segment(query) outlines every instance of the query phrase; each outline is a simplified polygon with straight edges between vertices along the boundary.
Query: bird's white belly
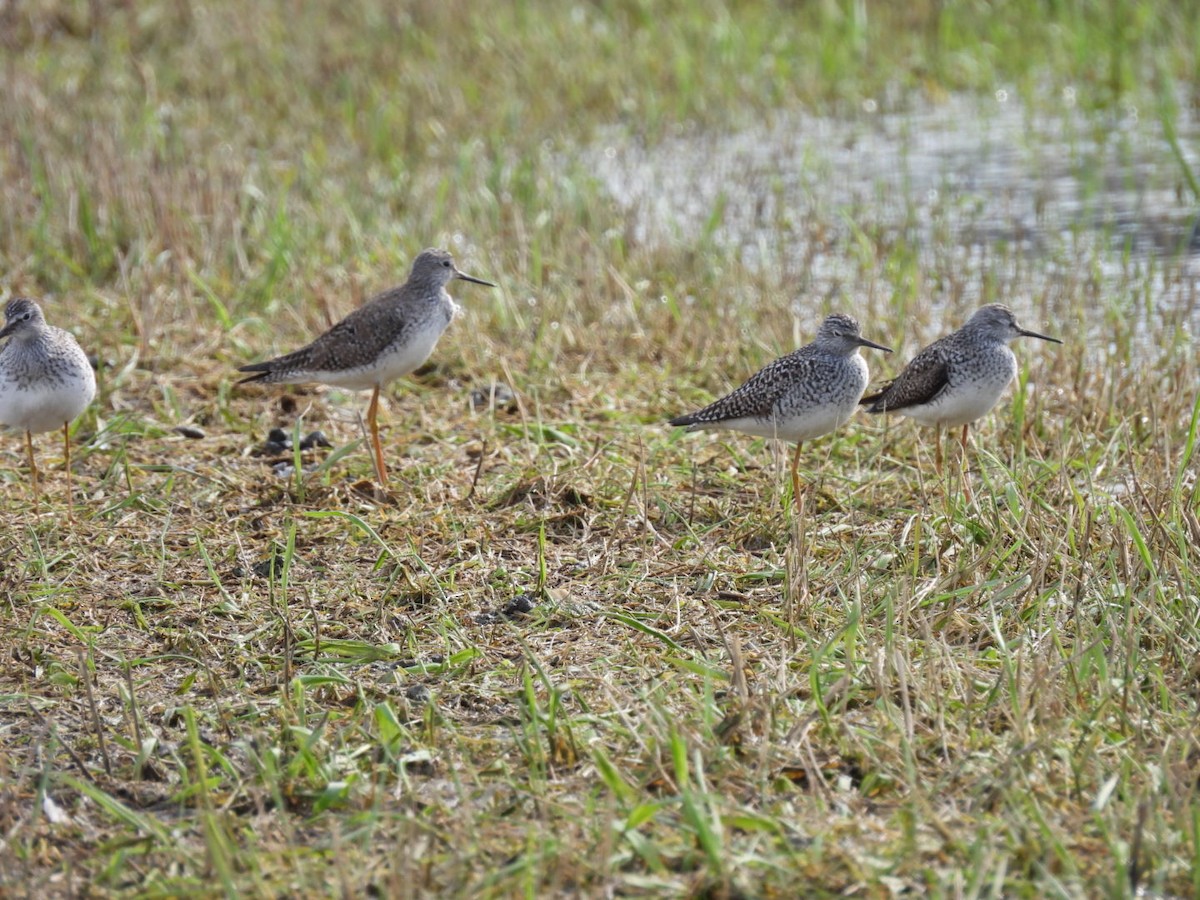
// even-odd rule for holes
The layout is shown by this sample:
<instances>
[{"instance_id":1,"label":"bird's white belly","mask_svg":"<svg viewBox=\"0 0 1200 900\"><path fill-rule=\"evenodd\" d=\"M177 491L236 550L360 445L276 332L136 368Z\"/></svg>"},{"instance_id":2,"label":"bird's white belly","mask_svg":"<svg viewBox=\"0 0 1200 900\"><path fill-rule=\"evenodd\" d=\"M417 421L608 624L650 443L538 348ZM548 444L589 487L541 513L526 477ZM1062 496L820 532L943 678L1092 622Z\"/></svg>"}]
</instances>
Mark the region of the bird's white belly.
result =
<instances>
[{"instance_id":1,"label":"bird's white belly","mask_svg":"<svg viewBox=\"0 0 1200 900\"><path fill-rule=\"evenodd\" d=\"M798 414L788 415L777 415L771 418L759 417L745 417L718 422L705 427L733 430L752 435L794 442L807 441L831 432L845 423L853 413L854 405L849 403L843 407L825 406L815 407Z\"/></svg>"},{"instance_id":2,"label":"bird's white belly","mask_svg":"<svg viewBox=\"0 0 1200 900\"><path fill-rule=\"evenodd\" d=\"M371 389L378 385L384 385L419 368L431 355L445 327L430 327L411 334L408 340L394 344L370 365L339 371L319 373L319 381L328 385L355 390Z\"/></svg>"},{"instance_id":3,"label":"bird's white belly","mask_svg":"<svg viewBox=\"0 0 1200 900\"><path fill-rule=\"evenodd\" d=\"M714 427L720 427L758 436L793 442L808 441L832 432L845 424L854 413L868 380L867 365L860 355L855 354L848 359L818 367L811 379L819 386L815 396L811 384L798 384L777 399L769 416L747 416L715 423Z\"/></svg>"},{"instance_id":4,"label":"bird's white belly","mask_svg":"<svg viewBox=\"0 0 1200 900\"><path fill-rule=\"evenodd\" d=\"M902 414L924 424L950 428L968 424L982 417L995 406L1012 380L1012 374L998 372L994 375L978 381L947 387L930 403L898 410Z\"/></svg>"},{"instance_id":5,"label":"bird's white belly","mask_svg":"<svg viewBox=\"0 0 1200 900\"><path fill-rule=\"evenodd\" d=\"M0 381L0 424L38 433L56 430L71 421L84 411L95 395L95 379L91 369L88 365L80 373L79 381L70 385L37 384L21 390L13 381Z\"/></svg>"}]
</instances>

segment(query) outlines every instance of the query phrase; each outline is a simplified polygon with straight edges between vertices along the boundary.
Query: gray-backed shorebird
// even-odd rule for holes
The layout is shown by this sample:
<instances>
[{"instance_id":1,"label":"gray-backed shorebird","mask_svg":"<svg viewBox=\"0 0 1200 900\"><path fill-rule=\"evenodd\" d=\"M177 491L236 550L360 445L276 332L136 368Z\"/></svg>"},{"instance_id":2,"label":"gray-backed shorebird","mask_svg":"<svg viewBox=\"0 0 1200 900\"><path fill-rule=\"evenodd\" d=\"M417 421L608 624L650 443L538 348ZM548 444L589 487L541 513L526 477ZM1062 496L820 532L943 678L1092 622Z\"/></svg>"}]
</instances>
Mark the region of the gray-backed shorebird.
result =
<instances>
[{"instance_id":1,"label":"gray-backed shorebird","mask_svg":"<svg viewBox=\"0 0 1200 900\"><path fill-rule=\"evenodd\" d=\"M419 254L404 285L380 293L302 349L270 360L241 367L238 371L254 373L240 382L285 383L315 382L355 390L372 389L368 415L377 473L383 487L388 484L377 420L380 389L392 381L417 369L431 354L438 340L460 308L445 289L453 278L492 287L496 284L460 272L449 252L429 248Z\"/></svg>"},{"instance_id":2,"label":"gray-backed shorebird","mask_svg":"<svg viewBox=\"0 0 1200 900\"><path fill-rule=\"evenodd\" d=\"M1061 340L1022 328L1009 308L998 303L981 307L959 330L934 342L919 352L895 378L876 393L863 397L861 401L871 413L894 412L937 427L936 461L939 474L942 469L941 429L962 426L961 441L965 459L969 425L992 409L1017 373L1017 361L1008 344L1017 337L1025 336L1062 344Z\"/></svg>"},{"instance_id":3,"label":"gray-backed shorebird","mask_svg":"<svg viewBox=\"0 0 1200 900\"><path fill-rule=\"evenodd\" d=\"M844 424L853 414L867 385L869 376L866 362L858 352L860 347L869 347L891 353L890 349L862 337L859 324L853 317L835 313L823 321L813 342L770 363L731 393L696 412L671 419L669 424L693 430L724 429L797 443L791 465L793 496L798 501L799 491L798 467L802 442L827 434Z\"/></svg>"},{"instance_id":4,"label":"gray-backed shorebird","mask_svg":"<svg viewBox=\"0 0 1200 900\"><path fill-rule=\"evenodd\" d=\"M68 510L73 500L71 479L69 425L90 404L96 393L95 376L87 356L69 332L47 324L41 309L33 299L20 297L9 300L5 308L5 323L0 332L0 339L9 338L0 352L0 423L24 430L36 510L38 503L38 475L33 451L32 435L62 428L68 491Z\"/></svg>"}]
</instances>

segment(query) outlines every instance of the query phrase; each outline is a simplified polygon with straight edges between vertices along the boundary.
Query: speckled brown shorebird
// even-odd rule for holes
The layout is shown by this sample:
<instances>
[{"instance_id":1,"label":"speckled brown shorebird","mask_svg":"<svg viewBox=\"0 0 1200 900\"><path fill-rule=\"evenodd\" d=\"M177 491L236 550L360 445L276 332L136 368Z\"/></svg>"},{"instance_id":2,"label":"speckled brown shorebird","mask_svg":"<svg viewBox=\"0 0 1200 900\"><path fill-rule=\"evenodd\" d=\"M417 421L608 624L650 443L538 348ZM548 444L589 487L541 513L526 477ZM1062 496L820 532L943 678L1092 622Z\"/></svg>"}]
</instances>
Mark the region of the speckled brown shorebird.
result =
<instances>
[{"instance_id":1,"label":"speckled brown shorebird","mask_svg":"<svg viewBox=\"0 0 1200 900\"><path fill-rule=\"evenodd\" d=\"M70 333L46 323L42 310L33 299L18 297L10 300L5 307L5 323L0 332L0 339L9 338L0 353L0 423L24 430L36 511L38 507L38 475L33 450L32 435L62 428L68 491L68 513L74 498L71 478L69 424L90 404L96 393L95 375L87 356Z\"/></svg>"},{"instance_id":2,"label":"speckled brown shorebird","mask_svg":"<svg viewBox=\"0 0 1200 900\"><path fill-rule=\"evenodd\" d=\"M868 347L891 353L890 349L862 337L859 322L846 314L833 314L823 321L813 342L770 363L731 393L696 412L671 419L669 424L690 430L723 429L796 443L791 466L793 498L799 498L798 467L802 442L827 434L844 424L853 414L868 383L869 372L858 348Z\"/></svg>"},{"instance_id":3,"label":"speckled brown shorebird","mask_svg":"<svg viewBox=\"0 0 1200 900\"><path fill-rule=\"evenodd\" d=\"M896 377L879 391L861 399L870 413L894 412L937 428L936 462L938 473L942 471L941 429L962 426L961 443L965 459L969 426L993 408L1017 373L1017 362L1009 343L1021 335L1061 344L1061 340L1022 328L1009 308L998 303L980 308L962 328L934 342L919 352Z\"/></svg>"},{"instance_id":4,"label":"speckled brown shorebird","mask_svg":"<svg viewBox=\"0 0 1200 900\"><path fill-rule=\"evenodd\" d=\"M377 420L379 393L386 384L417 369L431 354L438 340L460 308L445 289L453 278L493 287L497 285L458 271L451 254L443 250L429 248L418 255L405 284L380 293L302 349L270 360L241 367L238 371L255 373L239 382L284 383L314 382L354 390L373 390L367 416L374 449L374 460L381 487L388 484Z\"/></svg>"}]
</instances>

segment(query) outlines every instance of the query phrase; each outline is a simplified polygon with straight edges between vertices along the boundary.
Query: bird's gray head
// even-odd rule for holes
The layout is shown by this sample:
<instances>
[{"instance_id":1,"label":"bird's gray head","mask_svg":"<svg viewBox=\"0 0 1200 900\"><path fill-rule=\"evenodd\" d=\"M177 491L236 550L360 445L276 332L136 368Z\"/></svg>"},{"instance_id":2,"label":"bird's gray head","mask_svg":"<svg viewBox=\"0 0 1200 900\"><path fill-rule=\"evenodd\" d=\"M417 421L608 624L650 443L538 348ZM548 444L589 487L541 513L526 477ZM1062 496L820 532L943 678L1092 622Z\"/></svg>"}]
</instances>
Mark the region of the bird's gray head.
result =
<instances>
[{"instance_id":1,"label":"bird's gray head","mask_svg":"<svg viewBox=\"0 0 1200 900\"><path fill-rule=\"evenodd\" d=\"M851 353L864 346L891 353L890 349L862 337L859 323L852 317L841 313L828 316L822 323L817 333L816 342L834 352Z\"/></svg>"},{"instance_id":2,"label":"bird's gray head","mask_svg":"<svg viewBox=\"0 0 1200 900\"><path fill-rule=\"evenodd\" d=\"M14 335L19 336L23 334L33 335L45 325L43 313L37 303L31 299L22 297L17 297L10 300L5 307L5 323L0 332L0 339Z\"/></svg>"},{"instance_id":3,"label":"bird's gray head","mask_svg":"<svg viewBox=\"0 0 1200 900\"><path fill-rule=\"evenodd\" d=\"M1020 327L1011 309L1001 304L989 304L979 309L971 318L967 324L971 329L981 331L992 337L1009 342L1020 336L1033 337L1056 343L1063 343L1058 339L1025 329Z\"/></svg>"},{"instance_id":4,"label":"bird's gray head","mask_svg":"<svg viewBox=\"0 0 1200 900\"><path fill-rule=\"evenodd\" d=\"M431 284L440 289L454 279L459 279L495 288L493 283L466 274L457 269L451 254L445 250L431 248L422 251L414 261L409 279L410 283Z\"/></svg>"}]
</instances>

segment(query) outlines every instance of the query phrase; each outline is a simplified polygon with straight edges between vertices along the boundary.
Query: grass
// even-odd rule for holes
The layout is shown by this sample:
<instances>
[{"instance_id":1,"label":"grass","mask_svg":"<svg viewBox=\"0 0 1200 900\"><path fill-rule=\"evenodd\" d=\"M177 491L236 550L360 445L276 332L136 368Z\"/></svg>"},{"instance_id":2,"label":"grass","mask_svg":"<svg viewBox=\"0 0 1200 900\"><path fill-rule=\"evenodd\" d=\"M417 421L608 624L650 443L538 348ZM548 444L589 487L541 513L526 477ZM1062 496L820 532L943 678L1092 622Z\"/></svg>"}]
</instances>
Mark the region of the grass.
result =
<instances>
[{"instance_id":1,"label":"grass","mask_svg":"<svg viewBox=\"0 0 1200 900\"><path fill-rule=\"evenodd\" d=\"M0 535L0 885L6 893L129 895L526 895L885 896L905 889L937 896L1189 896L1200 892L1196 660L1200 654L1196 303L1186 256L1125 254L1071 233L1039 253L1002 240L988 246L978 285L965 275L949 217L928 246L872 208L818 198L772 226L840 263L837 290L796 293L804 273L756 265L722 236L737 196L703 213L697 241L644 234L588 162L609 141L653 148L778 121L799 110L851 117L869 97L897 111L1006 86L1051 122L1064 87L1074 90L1098 158L1133 154L1114 121L1136 108L1161 121L1160 180L1194 192L1182 121L1200 44L1194 3L940 4L613 3L411 4L92 4L45 1L0 8L0 269L6 291L45 297L48 319L72 329L101 362L99 399L75 427L77 517L64 520L65 478L51 439L36 442L48 494L35 517L19 439L0 450L4 530ZM867 417L806 448L803 517L793 514L784 452L745 436L686 435L661 427L667 415L707 401L810 333L824 311L852 311L901 357L974 309L981 296L1035 311L1028 325L1068 339L1063 348L1020 344L1021 383L975 431L970 500L954 452L945 479L931 475L929 434ZM235 389L235 366L297 345L403 274L422 246L448 245L463 268L502 286L456 291L468 314L444 336L429 367L390 391L382 423L397 484L379 500L356 418L366 399L319 388ZM273 426L332 438L281 477L255 451ZM1084 149L1078 178L1104 188ZM494 382L512 387L514 400L489 400Z\"/></svg>"}]
</instances>

